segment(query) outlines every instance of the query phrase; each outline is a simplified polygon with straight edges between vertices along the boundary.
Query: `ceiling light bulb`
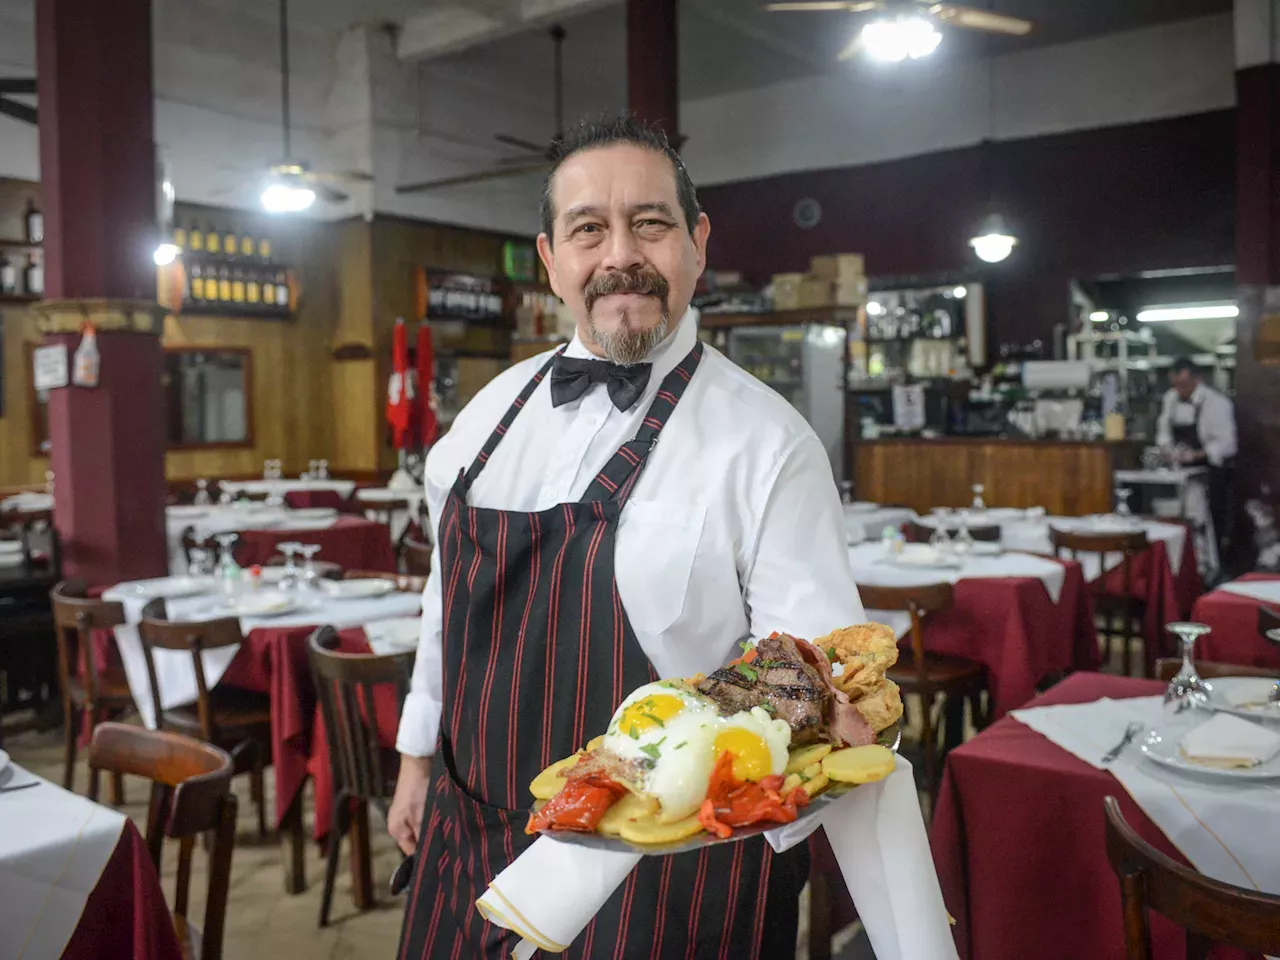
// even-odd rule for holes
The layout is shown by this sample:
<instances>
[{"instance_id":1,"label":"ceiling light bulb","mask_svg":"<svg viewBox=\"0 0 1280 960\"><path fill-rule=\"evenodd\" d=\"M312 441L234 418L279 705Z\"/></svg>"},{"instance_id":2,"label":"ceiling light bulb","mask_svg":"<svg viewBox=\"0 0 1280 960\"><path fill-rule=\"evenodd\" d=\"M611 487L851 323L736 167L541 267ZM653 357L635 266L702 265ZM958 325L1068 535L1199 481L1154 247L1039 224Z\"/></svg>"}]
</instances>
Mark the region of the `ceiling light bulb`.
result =
<instances>
[{"instance_id":1,"label":"ceiling light bulb","mask_svg":"<svg viewBox=\"0 0 1280 960\"><path fill-rule=\"evenodd\" d=\"M1095 310L1088 315L1091 322L1104 322L1108 320L1110 315L1107 310Z\"/></svg>"},{"instance_id":2,"label":"ceiling light bulb","mask_svg":"<svg viewBox=\"0 0 1280 960\"><path fill-rule=\"evenodd\" d=\"M976 234L970 241L970 245L978 257L985 262L996 263L1005 260L1011 253L1018 241L1000 214L996 213L990 215L984 219Z\"/></svg>"},{"instance_id":3,"label":"ceiling light bulb","mask_svg":"<svg viewBox=\"0 0 1280 960\"><path fill-rule=\"evenodd\" d=\"M1202 304L1198 305L1155 307L1146 307L1138 312L1137 320L1141 322L1161 322L1187 320L1232 319L1239 316L1239 308L1233 304Z\"/></svg>"},{"instance_id":4,"label":"ceiling light bulb","mask_svg":"<svg viewBox=\"0 0 1280 960\"><path fill-rule=\"evenodd\" d=\"M960 299L964 299L967 295L967 287L963 285L957 285L952 292L953 297Z\"/></svg>"},{"instance_id":5,"label":"ceiling light bulb","mask_svg":"<svg viewBox=\"0 0 1280 960\"><path fill-rule=\"evenodd\" d=\"M885 310L884 306L879 302L872 300L867 303L866 308L866 312L871 315L875 316L883 314Z\"/></svg>"},{"instance_id":6,"label":"ceiling light bulb","mask_svg":"<svg viewBox=\"0 0 1280 960\"><path fill-rule=\"evenodd\" d=\"M316 198L315 191L303 185L280 180L268 184L261 194L262 205L269 213L290 213L303 211L310 207Z\"/></svg>"},{"instance_id":7,"label":"ceiling light bulb","mask_svg":"<svg viewBox=\"0 0 1280 960\"><path fill-rule=\"evenodd\" d=\"M887 62L897 62L908 58L919 59L932 54L941 41L941 35L930 21L920 17L907 17L894 20L877 20L865 25L860 32L860 41L870 57Z\"/></svg>"},{"instance_id":8,"label":"ceiling light bulb","mask_svg":"<svg viewBox=\"0 0 1280 960\"><path fill-rule=\"evenodd\" d=\"M169 242L165 242L158 245L153 254L153 258L156 265L163 266L173 263L181 251L175 244Z\"/></svg>"},{"instance_id":9,"label":"ceiling light bulb","mask_svg":"<svg viewBox=\"0 0 1280 960\"><path fill-rule=\"evenodd\" d=\"M930 22L922 18L910 18L899 22L899 26L904 38L908 56L913 59L919 59L934 53L941 40L941 35Z\"/></svg>"}]
</instances>

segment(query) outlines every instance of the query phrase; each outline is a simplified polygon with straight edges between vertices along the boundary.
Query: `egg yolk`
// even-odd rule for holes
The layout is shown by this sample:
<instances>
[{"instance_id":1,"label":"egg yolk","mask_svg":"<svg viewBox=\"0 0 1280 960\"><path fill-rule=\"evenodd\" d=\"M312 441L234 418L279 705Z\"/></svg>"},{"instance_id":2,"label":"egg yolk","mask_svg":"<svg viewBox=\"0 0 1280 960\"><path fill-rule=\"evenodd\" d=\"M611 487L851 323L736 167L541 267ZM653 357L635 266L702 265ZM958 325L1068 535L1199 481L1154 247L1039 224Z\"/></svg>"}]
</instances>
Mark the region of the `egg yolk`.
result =
<instances>
[{"instance_id":1,"label":"egg yolk","mask_svg":"<svg viewBox=\"0 0 1280 960\"><path fill-rule=\"evenodd\" d=\"M719 758L726 750L734 756L732 768L735 779L743 781L758 781L769 775L772 769L772 757L768 746L759 735L740 728L731 728L718 733L714 742L715 755Z\"/></svg>"},{"instance_id":2,"label":"egg yolk","mask_svg":"<svg viewBox=\"0 0 1280 960\"><path fill-rule=\"evenodd\" d=\"M619 722L619 731L626 736L637 737L649 730L663 727L665 723L681 712L684 705L680 698L672 695L660 694L651 694L629 705L623 712Z\"/></svg>"}]
</instances>

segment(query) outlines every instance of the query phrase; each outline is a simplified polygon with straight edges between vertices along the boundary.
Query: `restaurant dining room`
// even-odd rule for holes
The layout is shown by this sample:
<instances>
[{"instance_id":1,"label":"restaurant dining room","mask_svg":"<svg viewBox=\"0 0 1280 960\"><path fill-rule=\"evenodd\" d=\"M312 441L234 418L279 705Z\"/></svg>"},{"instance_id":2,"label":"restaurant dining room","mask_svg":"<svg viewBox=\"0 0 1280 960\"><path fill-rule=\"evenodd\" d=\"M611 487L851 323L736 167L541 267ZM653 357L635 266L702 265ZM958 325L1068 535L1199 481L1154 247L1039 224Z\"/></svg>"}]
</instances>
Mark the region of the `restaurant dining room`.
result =
<instances>
[{"instance_id":1,"label":"restaurant dining room","mask_svg":"<svg viewBox=\"0 0 1280 960\"><path fill-rule=\"evenodd\" d=\"M529 960L1261 960L1280 950L1280 0L0 0L0 960Z\"/></svg>"}]
</instances>

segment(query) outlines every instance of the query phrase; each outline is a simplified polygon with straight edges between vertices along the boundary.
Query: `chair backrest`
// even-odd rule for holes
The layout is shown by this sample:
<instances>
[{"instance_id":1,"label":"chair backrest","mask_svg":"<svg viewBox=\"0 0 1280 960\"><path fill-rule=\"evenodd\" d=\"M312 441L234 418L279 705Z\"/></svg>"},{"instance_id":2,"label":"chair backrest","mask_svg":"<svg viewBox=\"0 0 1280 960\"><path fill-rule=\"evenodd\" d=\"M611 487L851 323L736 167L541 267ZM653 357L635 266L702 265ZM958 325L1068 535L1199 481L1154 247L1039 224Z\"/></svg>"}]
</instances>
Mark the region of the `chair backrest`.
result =
<instances>
[{"instance_id":1,"label":"chair backrest","mask_svg":"<svg viewBox=\"0 0 1280 960\"><path fill-rule=\"evenodd\" d=\"M1195 664L1197 672L1201 677L1208 679L1237 676L1270 678L1277 676L1277 670L1270 668L1238 665L1197 660ZM1168 682L1177 674L1182 662L1179 658L1158 658L1155 664L1155 676L1157 680Z\"/></svg>"},{"instance_id":2,"label":"chair backrest","mask_svg":"<svg viewBox=\"0 0 1280 960\"><path fill-rule=\"evenodd\" d=\"M432 558L432 549L431 545L422 541L408 537L403 540L403 553L404 565L407 573L424 577L430 575Z\"/></svg>"},{"instance_id":3,"label":"chair backrest","mask_svg":"<svg viewBox=\"0 0 1280 960\"><path fill-rule=\"evenodd\" d=\"M383 687L387 695L394 693L395 718L399 716L408 692L415 654L411 652L388 655L338 653L339 639L335 629L326 626L314 631L309 642L309 656L319 704L329 746L336 793L346 792L355 797L384 801L394 792L395 766L378 740L378 687ZM390 704L383 698L383 713Z\"/></svg>"},{"instance_id":4,"label":"chair backrest","mask_svg":"<svg viewBox=\"0 0 1280 960\"><path fill-rule=\"evenodd\" d=\"M404 499L393 499L368 503L364 505L366 512L373 513L375 521L391 526L394 514L398 512L409 512L411 508L409 501Z\"/></svg>"},{"instance_id":5,"label":"chair backrest","mask_svg":"<svg viewBox=\"0 0 1280 960\"><path fill-rule=\"evenodd\" d=\"M382 571L364 570L347 570L344 575L343 579L387 579L395 582L397 591L408 593L421 593L425 589L427 578L419 575L390 573Z\"/></svg>"},{"instance_id":6,"label":"chair backrest","mask_svg":"<svg viewBox=\"0 0 1280 960\"><path fill-rule=\"evenodd\" d=\"M193 662L198 694L197 706L202 738L211 741L217 739L217 730L201 655L203 651L241 644L243 639L238 619L230 617L204 621L174 622L167 619L163 600L153 600L144 607L138 629L142 643L157 724L163 729L163 717L153 652L154 648L189 652Z\"/></svg>"},{"instance_id":7,"label":"chair backrest","mask_svg":"<svg viewBox=\"0 0 1280 960\"><path fill-rule=\"evenodd\" d=\"M908 541L918 543L928 543L937 528L911 519L907 524L907 530L905 536ZM988 524L984 525L972 525L967 528L973 540L981 542L999 542L1001 535L1001 529L998 525ZM959 527L958 523L954 525L949 524L945 527L953 538Z\"/></svg>"},{"instance_id":8,"label":"chair backrest","mask_svg":"<svg viewBox=\"0 0 1280 960\"><path fill-rule=\"evenodd\" d=\"M1149 542L1145 531L1118 532L1083 532L1063 530L1050 526L1049 532L1053 555L1060 557L1063 550L1069 551L1071 560L1078 562L1080 553L1098 554L1101 560L1107 554L1119 553L1121 557L1122 595L1126 604L1131 602L1132 592L1132 561L1135 556L1149 548Z\"/></svg>"},{"instance_id":9,"label":"chair backrest","mask_svg":"<svg viewBox=\"0 0 1280 960\"><path fill-rule=\"evenodd\" d=\"M230 755L215 746L170 732L152 731L134 726L108 722L96 725L89 751L90 768L117 774L130 774L151 780L153 785L147 821L146 842L151 859L159 875L164 838L179 839L180 847L173 912L180 936L186 936L191 864L195 838L200 834L213 833L200 954L202 960L221 960L232 855L236 831L237 799L230 789L233 766Z\"/></svg>"},{"instance_id":10,"label":"chair backrest","mask_svg":"<svg viewBox=\"0 0 1280 960\"><path fill-rule=\"evenodd\" d=\"M1280 896L1263 894L1216 881L1170 859L1143 840L1125 820L1115 797L1109 796L1104 800L1107 856L1120 881L1127 960L1153 960L1148 909L1154 910L1187 930L1187 960L1205 960L1213 943L1219 943L1247 951L1272 955L1280 954Z\"/></svg>"},{"instance_id":11,"label":"chair backrest","mask_svg":"<svg viewBox=\"0 0 1280 960\"><path fill-rule=\"evenodd\" d=\"M924 639L923 620L927 616L950 608L954 602L954 588L948 581L914 586L883 586L858 584L858 589L864 608L870 610L904 611L909 613L911 622L910 641L918 682L923 691L927 682L927 672L924 655Z\"/></svg>"},{"instance_id":12,"label":"chair backrest","mask_svg":"<svg viewBox=\"0 0 1280 960\"><path fill-rule=\"evenodd\" d=\"M1259 607L1257 629L1259 634L1265 638L1270 639L1267 635L1271 631L1276 630L1280 630L1280 611L1264 606Z\"/></svg>"},{"instance_id":13,"label":"chair backrest","mask_svg":"<svg viewBox=\"0 0 1280 960\"><path fill-rule=\"evenodd\" d=\"M93 654L91 631L97 629L109 630L126 622L122 604L88 597L84 580L62 580L49 592L54 616L59 675L64 697L69 695L71 679L78 667L87 699L86 705L91 708L97 704L99 680L96 660Z\"/></svg>"},{"instance_id":14,"label":"chair backrest","mask_svg":"<svg viewBox=\"0 0 1280 960\"><path fill-rule=\"evenodd\" d=\"M49 532L51 551L49 558L49 569L53 576L60 577L61 571L60 541L54 521L54 511L50 508L29 509L13 508L0 512L0 526L16 531L22 545L23 563L26 570L31 573L36 567L35 551L32 545L32 535L38 527L45 526Z\"/></svg>"}]
</instances>

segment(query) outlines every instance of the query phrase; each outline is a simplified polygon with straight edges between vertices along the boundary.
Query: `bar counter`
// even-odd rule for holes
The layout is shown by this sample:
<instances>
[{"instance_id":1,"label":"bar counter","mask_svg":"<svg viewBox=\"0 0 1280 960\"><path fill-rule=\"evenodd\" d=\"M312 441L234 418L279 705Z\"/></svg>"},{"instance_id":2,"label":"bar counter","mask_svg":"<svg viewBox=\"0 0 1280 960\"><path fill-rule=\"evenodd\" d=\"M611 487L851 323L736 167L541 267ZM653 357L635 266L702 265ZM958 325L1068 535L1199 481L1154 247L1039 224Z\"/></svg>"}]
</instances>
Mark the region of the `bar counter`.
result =
<instances>
[{"instance_id":1,"label":"bar counter","mask_svg":"<svg viewBox=\"0 0 1280 960\"><path fill-rule=\"evenodd\" d=\"M1138 462L1142 444L1137 441L1103 442L1010 439L977 437L942 437L934 439L912 438L861 439L853 442L852 455L856 499L905 506L924 514L938 506L965 507L973 500L972 484L984 484L984 501L991 507L1043 507L1051 515L1069 516L1105 512L1112 508L1113 470L1129 468Z\"/></svg>"}]
</instances>

